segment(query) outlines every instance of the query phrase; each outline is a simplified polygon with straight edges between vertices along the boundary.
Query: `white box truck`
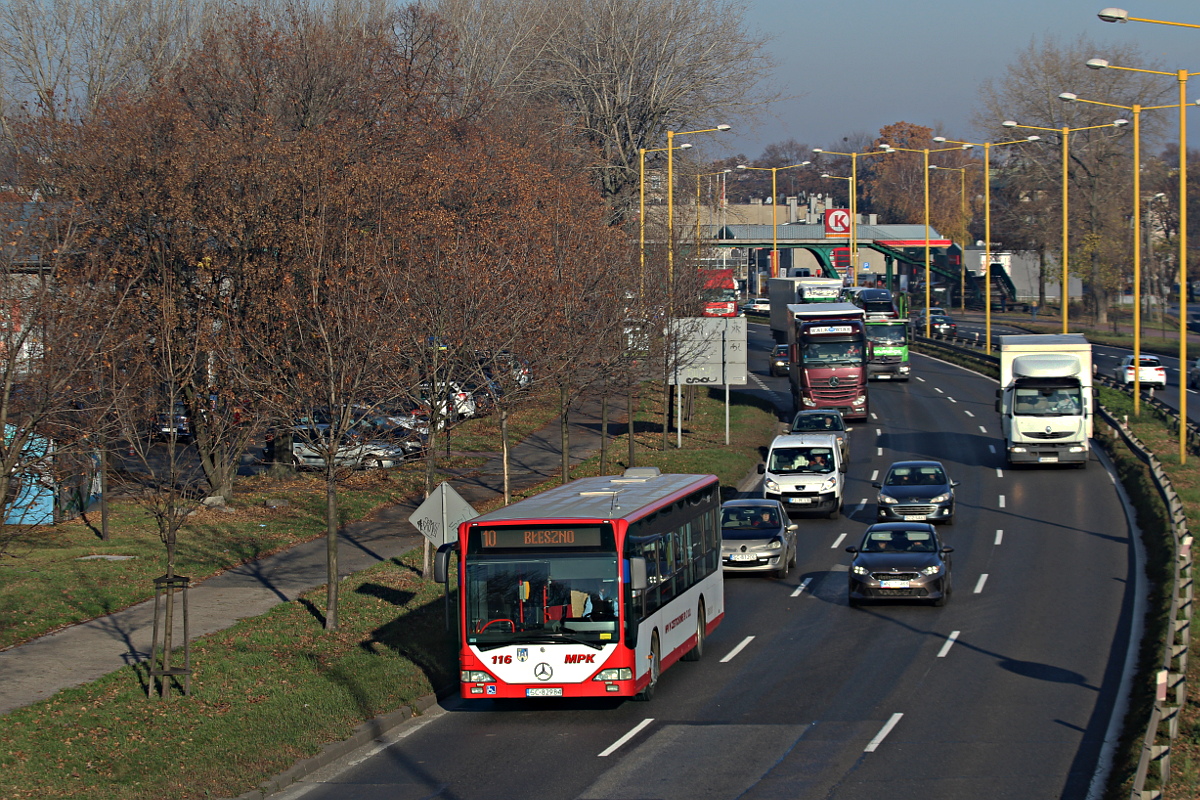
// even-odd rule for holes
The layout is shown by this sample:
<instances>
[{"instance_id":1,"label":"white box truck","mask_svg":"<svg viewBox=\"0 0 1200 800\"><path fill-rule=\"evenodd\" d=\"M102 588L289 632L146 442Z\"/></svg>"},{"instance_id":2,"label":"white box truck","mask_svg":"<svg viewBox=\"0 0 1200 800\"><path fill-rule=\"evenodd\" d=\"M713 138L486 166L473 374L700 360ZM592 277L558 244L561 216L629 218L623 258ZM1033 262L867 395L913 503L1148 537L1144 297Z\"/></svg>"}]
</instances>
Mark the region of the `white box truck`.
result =
<instances>
[{"instance_id":1,"label":"white box truck","mask_svg":"<svg viewBox=\"0 0 1200 800\"><path fill-rule=\"evenodd\" d=\"M1043 335L1006 335L998 337L1001 375L996 406L1000 414L1008 464L1049 464L1070 463L1082 468L1087 464L1093 427L1092 415L1094 406L1091 344L1081 334L1047 334Z\"/></svg>"}]
</instances>

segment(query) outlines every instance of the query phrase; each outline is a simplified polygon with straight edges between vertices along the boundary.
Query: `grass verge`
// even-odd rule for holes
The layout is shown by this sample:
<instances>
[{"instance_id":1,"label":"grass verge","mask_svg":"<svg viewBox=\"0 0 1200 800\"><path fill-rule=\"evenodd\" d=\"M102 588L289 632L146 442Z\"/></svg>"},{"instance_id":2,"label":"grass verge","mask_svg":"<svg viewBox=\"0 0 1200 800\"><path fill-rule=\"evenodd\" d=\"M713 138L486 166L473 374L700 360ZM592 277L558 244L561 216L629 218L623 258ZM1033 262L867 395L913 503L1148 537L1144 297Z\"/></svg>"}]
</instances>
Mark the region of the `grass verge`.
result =
<instances>
[{"instance_id":1,"label":"grass verge","mask_svg":"<svg viewBox=\"0 0 1200 800\"><path fill-rule=\"evenodd\" d=\"M0 797L17 799L50 797L125 800L237 796L301 759L317 754L325 744L346 738L362 721L409 704L456 679L457 660L454 640L444 631L441 587L419 578L420 553L415 552L346 578L341 593L341 629L326 633L319 622L323 588L192 643L192 695L163 702L146 698L146 674L139 664L8 714L0 731ZM667 470L712 473L733 485L751 469L778 426L774 412L744 395L735 395L730 411L731 445L724 445L724 395L701 393L685 426L684 449L651 450L662 438L651 426L661 412L661 393L646 392L639 403L637 464ZM609 473L622 469L628 441L622 436L612 439ZM573 477L599 473L598 455L573 468Z\"/></svg>"}]
</instances>

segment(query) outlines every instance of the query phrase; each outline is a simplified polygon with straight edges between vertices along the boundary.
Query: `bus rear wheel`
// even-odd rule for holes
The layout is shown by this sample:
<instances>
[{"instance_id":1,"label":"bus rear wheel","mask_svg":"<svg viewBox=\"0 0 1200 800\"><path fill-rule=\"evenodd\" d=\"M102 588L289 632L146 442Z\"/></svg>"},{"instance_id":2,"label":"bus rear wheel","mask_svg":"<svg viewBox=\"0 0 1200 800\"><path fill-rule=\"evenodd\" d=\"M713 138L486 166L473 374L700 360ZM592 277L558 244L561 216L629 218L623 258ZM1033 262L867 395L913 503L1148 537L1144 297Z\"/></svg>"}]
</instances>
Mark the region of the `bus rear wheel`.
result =
<instances>
[{"instance_id":1,"label":"bus rear wheel","mask_svg":"<svg viewBox=\"0 0 1200 800\"><path fill-rule=\"evenodd\" d=\"M660 657L660 648L658 634L656 631L652 637L651 650L650 681L643 690L636 695L636 700L647 701L652 699L654 695L660 675L661 666Z\"/></svg>"},{"instance_id":2,"label":"bus rear wheel","mask_svg":"<svg viewBox=\"0 0 1200 800\"><path fill-rule=\"evenodd\" d=\"M704 650L706 626L705 607L703 601L698 604L697 615L697 620L696 643L693 648L682 656L682 660L694 662L698 661L702 658Z\"/></svg>"}]
</instances>

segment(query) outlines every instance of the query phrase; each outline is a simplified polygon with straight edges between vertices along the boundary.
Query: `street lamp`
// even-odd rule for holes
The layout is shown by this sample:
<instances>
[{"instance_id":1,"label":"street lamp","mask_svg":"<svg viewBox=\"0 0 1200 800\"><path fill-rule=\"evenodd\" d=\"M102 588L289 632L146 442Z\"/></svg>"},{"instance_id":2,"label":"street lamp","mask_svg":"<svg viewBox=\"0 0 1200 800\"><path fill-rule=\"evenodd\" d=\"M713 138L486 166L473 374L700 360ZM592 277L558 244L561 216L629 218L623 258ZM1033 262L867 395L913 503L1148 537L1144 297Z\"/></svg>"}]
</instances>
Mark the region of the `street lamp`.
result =
<instances>
[{"instance_id":1,"label":"street lamp","mask_svg":"<svg viewBox=\"0 0 1200 800\"><path fill-rule=\"evenodd\" d=\"M966 182L965 173L970 167L979 166L981 162L971 162L963 167L948 167L936 165L930 165L929 170L956 171L960 173L961 184L960 188L961 212L965 224L967 217ZM960 275L960 308L965 315L965 285L966 267L964 262Z\"/></svg>"},{"instance_id":2,"label":"street lamp","mask_svg":"<svg viewBox=\"0 0 1200 800\"><path fill-rule=\"evenodd\" d=\"M640 260L639 283L639 298L644 297L645 253L645 221L646 217L645 198L645 157L647 153L667 151L668 148L639 148L639 190L640 194L639 217L640 235L639 244ZM693 146L688 143L679 144L676 149L689 149Z\"/></svg>"},{"instance_id":3,"label":"street lamp","mask_svg":"<svg viewBox=\"0 0 1200 800\"><path fill-rule=\"evenodd\" d=\"M737 170L766 171L772 172L772 228L773 248L771 253L770 278L779 277L778 273L779 267L779 256L777 234L778 218L777 209L778 204L777 183L777 173L782 170L796 168L809 165L811 161L804 161L797 164L779 167L757 167L741 164L737 165Z\"/></svg>"},{"instance_id":4,"label":"street lamp","mask_svg":"<svg viewBox=\"0 0 1200 800\"><path fill-rule=\"evenodd\" d=\"M669 316L673 317L674 276L674 259L673 186L673 165L674 137L678 135L689 135L712 132L725 132L731 130L731 126L727 124L720 124L713 128L679 132L667 130L667 145L666 149L668 162L667 190L668 220L668 288L671 308Z\"/></svg>"},{"instance_id":5,"label":"street lamp","mask_svg":"<svg viewBox=\"0 0 1200 800\"><path fill-rule=\"evenodd\" d=\"M850 249L850 255L852 278L852 285L857 287L858 263L858 243L856 233L856 222L858 214L857 205L857 161L859 156L877 156L886 155L889 151L859 153L854 151L849 153L825 150L818 148L813 148L812 152L818 155L823 154L845 156L851 158L851 175L850 210L852 230Z\"/></svg>"},{"instance_id":6,"label":"street lamp","mask_svg":"<svg viewBox=\"0 0 1200 800\"><path fill-rule=\"evenodd\" d=\"M1143 22L1157 24L1173 26L1195 28L1200 28L1198 24L1181 23L1133 17L1128 16L1128 12L1123 9L1110 7L1103 9L1098 13L1098 17L1103 21L1125 23L1129 21Z\"/></svg>"},{"instance_id":7,"label":"street lamp","mask_svg":"<svg viewBox=\"0 0 1200 800\"><path fill-rule=\"evenodd\" d=\"M1010 128L1017 128L1055 132L1059 133L1061 146L1062 194L1061 294L1062 316L1062 333L1068 333L1069 301L1069 276L1068 272L1069 262L1069 218L1068 193L1069 133L1109 127L1119 127L1128 124L1128 120L1120 119L1108 124L1073 128L1065 126L1057 128L1023 125L1011 120L1003 121L1002 126ZM1060 99L1074 99L1074 95L1059 94Z\"/></svg>"},{"instance_id":8,"label":"street lamp","mask_svg":"<svg viewBox=\"0 0 1200 800\"><path fill-rule=\"evenodd\" d=\"M929 157L930 153L944 152L970 149L972 145L968 143L955 143L961 146L937 149L923 148L919 149L899 147L894 147L886 143L882 143L878 146L886 153L900 151L918 153L923 153L924 210L925 230L925 273L924 277L925 289L925 338L931 338L931 317L929 310L931 303L931 281L930 206ZM933 142L946 141L943 137L936 137Z\"/></svg>"},{"instance_id":9,"label":"street lamp","mask_svg":"<svg viewBox=\"0 0 1200 800\"><path fill-rule=\"evenodd\" d=\"M1171 72L1116 66L1104 59L1094 58L1087 61L1087 67L1094 69L1110 69L1176 77L1178 88L1179 125L1179 190L1180 194L1179 227L1180 250L1179 261L1179 295L1180 303L1179 326L1179 356L1181 377L1179 383L1179 455L1181 464L1186 463L1187 435L1187 383L1185 375L1187 355L1187 187L1186 87L1189 77L1200 73L1181 70ZM1101 19L1112 22L1129 20L1185 27L1200 27L1195 25L1129 17L1123 9L1108 8L1100 12Z\"/></svg>"},{"instance_id":10,"label":"street lamp","mask_svg":"<svg viewBox=\"0 0 1200 800\"><path fill-rule=\"evenodd\" d=\"M934 137L933 142L958 144L967 147L981 146L984 150L983 168L984 174L985 243L984 248L985 290L985 352L991 354L991 289L990 272L991 260L990 249L991 245L990 216L990 151L992 147L1003 146L1040 141L1040 136L1032 135L1021 139L993 143L993 142L974 143L950 140L945 137Z\"/></svg>"},{"instance_id":11,"label":"street lamp","mask_svg":"<svg viewBox=\"0 0 1200 800\"><path fill-rule=\"evenodd\" d=\"M857 286L857 218L854 198L857 193L857 182L856 175L847 176L838 176L827 173L823 173L819 176L823 179L845 180L849 182L849 192L851 200L850 225L850 269L854 277L853 285Z\"/></svg>"}]
</instances>

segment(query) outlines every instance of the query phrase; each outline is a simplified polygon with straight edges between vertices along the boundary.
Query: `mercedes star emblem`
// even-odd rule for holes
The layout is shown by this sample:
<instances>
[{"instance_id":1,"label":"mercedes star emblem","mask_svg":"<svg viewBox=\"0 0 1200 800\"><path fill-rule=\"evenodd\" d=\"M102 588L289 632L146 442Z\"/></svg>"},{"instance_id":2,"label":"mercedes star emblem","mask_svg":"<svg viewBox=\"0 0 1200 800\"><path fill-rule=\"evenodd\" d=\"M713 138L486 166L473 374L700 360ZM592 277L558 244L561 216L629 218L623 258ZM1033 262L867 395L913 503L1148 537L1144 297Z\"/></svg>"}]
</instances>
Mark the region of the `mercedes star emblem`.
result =
<instances>
[{"instance_id":1,"label":"mercedes star emblem","mask_svg":"<svg viewBox=\"0 0 1200 800\"><path fill-rule=\"evenodd\" d=\"M547 681L552 677L553 671L549 664L544 662L542 662L535 666L534 675L539 681Z\"/></svg>"},{"instance_id":2,"label":"mercedes star emblem","mask_svg":"<svg viewBox=\"0 0 1200 800\"><path fill-rule=\"evenodd\" d=\"M829 379L828 383L830 387L837 387L840 382L838 376L835 375Z\"/></svg>"}]
</instances>

